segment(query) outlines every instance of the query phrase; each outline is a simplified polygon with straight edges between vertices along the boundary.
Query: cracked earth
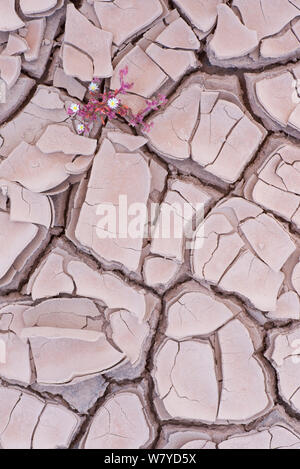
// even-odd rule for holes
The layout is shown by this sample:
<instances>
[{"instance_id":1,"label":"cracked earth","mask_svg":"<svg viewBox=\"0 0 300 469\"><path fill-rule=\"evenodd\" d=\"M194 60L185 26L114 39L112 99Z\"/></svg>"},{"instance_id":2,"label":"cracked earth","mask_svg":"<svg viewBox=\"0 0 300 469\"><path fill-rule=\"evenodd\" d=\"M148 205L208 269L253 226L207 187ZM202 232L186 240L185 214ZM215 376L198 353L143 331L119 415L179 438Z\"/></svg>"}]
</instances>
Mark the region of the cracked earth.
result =
<instances>
[{"instance_id":1,"label":"cracked earth","mask_svg":"<svg viewBox=\"0 0 300 469\"><path fill-rule=\"evenodd\" d=\"M300 448L300 64L300 0L4 0L0 5L0 448L32 448L129 449L138 448L201 449L255 449ZM149 234L142 239L98 237L96 207L106 202L118 207L120 195L126 195L129 204L157 205L155 225L158 230L164 206L187 204L191 210L183 223L196 225L192 235L167 239ZM148 133L130 127L126 119L94 124L88 137L76 134L76 122L66 113L69 105L85 101L89 82L95 77L101 78L101 89L116 89L120 86L119 71L127 66L133 87L120 99L136 113L144 109L146 100L160 93L167 95L167 103L146 118L155 124ZM205 209L200 223L196 215L199 202Z\"/></svg>"}]
</instances>

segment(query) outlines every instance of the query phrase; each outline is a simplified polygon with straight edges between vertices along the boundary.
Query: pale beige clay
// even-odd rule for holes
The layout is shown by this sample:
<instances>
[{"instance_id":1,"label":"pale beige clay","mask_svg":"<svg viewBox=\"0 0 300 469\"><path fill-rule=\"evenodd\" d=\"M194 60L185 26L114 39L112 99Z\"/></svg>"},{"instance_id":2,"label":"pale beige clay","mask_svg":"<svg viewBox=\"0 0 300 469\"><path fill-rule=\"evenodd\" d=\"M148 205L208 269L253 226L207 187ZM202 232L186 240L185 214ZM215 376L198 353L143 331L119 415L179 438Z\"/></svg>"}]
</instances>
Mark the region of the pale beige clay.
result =
<instances>
[{"instance_id":1,"label":"pale beige clay","mask_svg":"<svg viewBox=\"0 0 300 469\"><path fill-rule=\"evenodd\" d=\"M106 450L106 459L127 454L119 463L135 467L130 451L137 449L195 455L201 464L201 449L300 449L300 67L300 0L81 0L0 0L0 449L83 449ZM81 112L75 107L89 102L90 82L96 77L100 93L119 90L121 69L129 68L124 80L134 85L116 98L135 114L142 112L147 126L132 127L130 117L97 120L80 133ZM146 114L145 107L162 94L167 102Z\"/></svg>"}]
</instances>

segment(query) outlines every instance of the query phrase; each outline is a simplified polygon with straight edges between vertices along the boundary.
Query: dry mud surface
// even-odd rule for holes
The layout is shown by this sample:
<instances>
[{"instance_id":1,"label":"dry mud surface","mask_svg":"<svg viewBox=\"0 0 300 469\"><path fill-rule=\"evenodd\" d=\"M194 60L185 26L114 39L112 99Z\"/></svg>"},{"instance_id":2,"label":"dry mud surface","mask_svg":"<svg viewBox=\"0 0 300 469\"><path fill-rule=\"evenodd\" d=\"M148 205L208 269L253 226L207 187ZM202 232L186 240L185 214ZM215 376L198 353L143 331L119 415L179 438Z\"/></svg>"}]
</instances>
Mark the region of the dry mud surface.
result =
<instances>
[{"instance_id":1,"label":"dry mud surface","mask_svg":"<svg viewBox=\"0 0 300 469\"><path fill-rule=\"evenodd\" d=\"M255 449L300 448L300 62L300 0L78 0L6 0L0 2L0 448L87 448ZM67 111L70 104L84 101L91 78L100 77L102 89L119 87L119 69L129 68L128 81L135 83L123 100L136 113L145 107L146 100L160 93L167 95L167 104L146 118L154 123L149 133L132 129L125 120L94 125L89 136L78 135ZM150 232L142 238L102 238L97 235L97 205L108 202L117 207L122 194L130 204L157 205L155 224L158 228L163 208L174 203L191 208L188 216L177 213L178 221L194 225L194 233L165 239ZM202 204L204 217L198 222L197 205Z\"/></svg>"}]
</instances>

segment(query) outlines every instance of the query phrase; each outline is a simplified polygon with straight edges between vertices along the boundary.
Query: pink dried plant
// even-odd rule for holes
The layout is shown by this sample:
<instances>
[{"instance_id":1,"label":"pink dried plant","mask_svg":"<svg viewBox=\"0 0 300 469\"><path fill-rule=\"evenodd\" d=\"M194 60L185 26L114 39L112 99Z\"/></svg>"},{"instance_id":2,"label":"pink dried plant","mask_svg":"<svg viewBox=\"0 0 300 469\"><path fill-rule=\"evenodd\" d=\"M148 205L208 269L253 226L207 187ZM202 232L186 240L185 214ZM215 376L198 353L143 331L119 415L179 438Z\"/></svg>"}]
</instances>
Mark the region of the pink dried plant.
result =
<instances>
[{"instance_id":1,"label":"pink dried plant","mask_svg":"<svg viewBox=\"0 0 300 469\"><path fill-rule=\"evenodd\" d=\"M124 95L132 88L133 84L125 81L125 78L128 73L128 66L120 70L119 74L120 80L120 87L114 91L110 90L103 93L100 92L100 79L96 78L90 83L88 100L87 104L72 104L68 109L68 115L79 120L76 131L80 134L88 135L91 129L91 125L99 118L104 125L106 119L111 120L115 119L119 116L128 119L129 125L133 127L141 126L143 131L148 132L154 124L144 122L145 116L152 110L156 110L167 101L166 97L160 94L155 98L146 101L146 107L135 115L130 108L122 103L118 96Z\"/></svg>"}]
</instances>

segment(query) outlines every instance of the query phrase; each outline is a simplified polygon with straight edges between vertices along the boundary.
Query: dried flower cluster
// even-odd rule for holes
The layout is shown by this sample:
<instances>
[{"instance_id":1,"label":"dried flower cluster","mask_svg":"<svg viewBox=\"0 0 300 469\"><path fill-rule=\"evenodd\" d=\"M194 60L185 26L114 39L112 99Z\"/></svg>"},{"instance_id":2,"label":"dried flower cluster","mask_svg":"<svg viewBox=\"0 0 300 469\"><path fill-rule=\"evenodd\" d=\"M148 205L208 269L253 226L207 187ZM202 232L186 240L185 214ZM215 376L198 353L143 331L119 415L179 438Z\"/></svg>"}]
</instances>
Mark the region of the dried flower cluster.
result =
<instances>
[{"instance_id":1,"label":"dried flower cluster","mask_svg":"<svg viewBox=\"0 0 300 469\"><path fill-rule=\"evenodd\" d=\"M77 125L77 132L80 134L88 135L91 129L93 122L100 119L104 125L106 117L110 120L115 119L119 116L128 119L130 126L134 127L141 126L143 131L148 132L154 123L148 123L144 122L145 116L152 110L156 110L167 101L166 97L160 94L155 98L146 101L146 107L135 116L130 108L122 103L118 96L126 94L132 87L134 83L129 83L125 81L125 77L128 73L128 66L119 71L120 81L120 88L102 93L100 91L100 79L94 78L89 87L89 95L87 104L80 105L73 103L68 109L68 114L80 121Z\"/></svg>"}]
</instances>

